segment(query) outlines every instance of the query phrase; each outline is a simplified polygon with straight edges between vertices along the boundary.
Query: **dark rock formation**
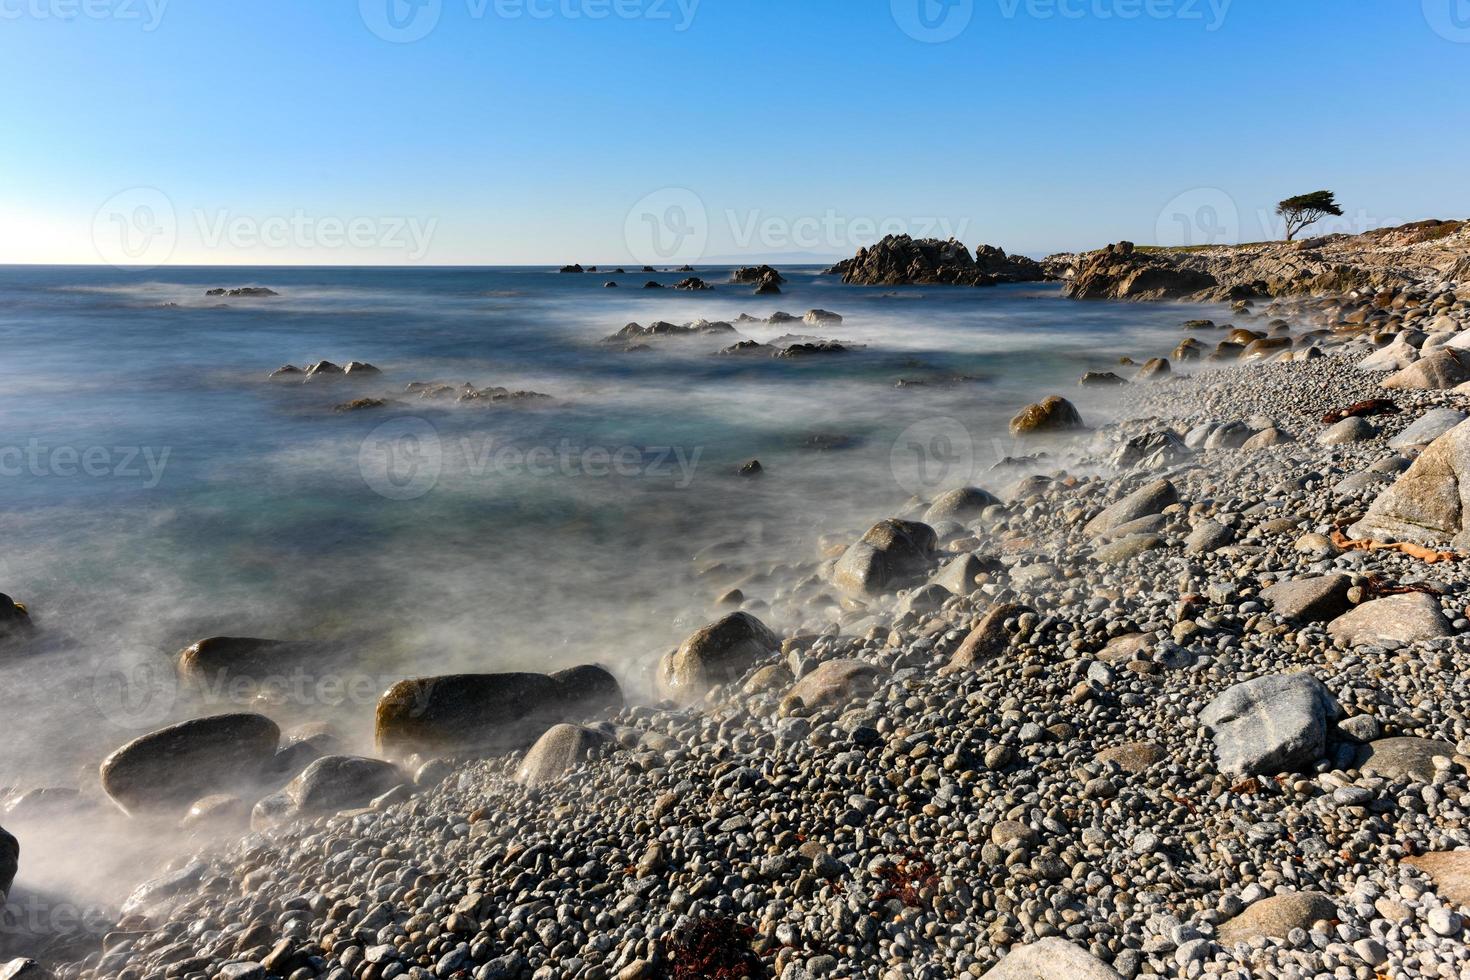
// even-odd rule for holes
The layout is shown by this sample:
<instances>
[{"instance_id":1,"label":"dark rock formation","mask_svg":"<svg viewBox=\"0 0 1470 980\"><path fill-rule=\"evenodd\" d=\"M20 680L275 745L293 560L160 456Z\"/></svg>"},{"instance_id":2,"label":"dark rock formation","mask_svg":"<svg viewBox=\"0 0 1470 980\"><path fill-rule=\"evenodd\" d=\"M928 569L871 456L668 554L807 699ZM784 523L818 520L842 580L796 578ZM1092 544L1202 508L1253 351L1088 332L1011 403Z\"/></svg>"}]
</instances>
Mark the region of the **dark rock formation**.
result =
<instances>
[{"instance_id":1,"label":"dark rock formation","mask_svg":"<svg viewBox=\"0 0 1470 980\"><path fill-rule=\"evenodd\" d=\"M974 256L964 244L954 239L944 242L934 239L916 240L907 235L891 235L874 245L861 249L854 258L841 262L827 270L827 274L841 275L844 283L866 285L942 284L974 286L986 286L1009 282L1035 282L1047 278L1041 264L1023 256L1009 256L1001 249L986 245L979 246Z\"/></svg>"}]
</instances>

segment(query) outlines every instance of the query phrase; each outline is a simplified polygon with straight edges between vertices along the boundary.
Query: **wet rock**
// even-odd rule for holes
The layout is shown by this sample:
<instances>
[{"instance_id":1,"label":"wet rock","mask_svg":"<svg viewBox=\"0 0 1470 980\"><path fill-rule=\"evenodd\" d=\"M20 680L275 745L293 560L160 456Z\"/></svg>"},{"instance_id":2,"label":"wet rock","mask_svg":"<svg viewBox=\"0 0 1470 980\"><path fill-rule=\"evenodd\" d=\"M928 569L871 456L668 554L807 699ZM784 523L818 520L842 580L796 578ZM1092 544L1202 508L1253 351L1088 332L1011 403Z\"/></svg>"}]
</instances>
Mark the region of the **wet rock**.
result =
<instances>
[{"instance_id":1,"label":"wet rock","mask_svg":"<svg viewBox=\"0 0 1470 980\"><path fill-rule=\"evenodd\" d=\"M270 639L220 636L203 639L180 651L176 659L180 677L198 685L215 685L241 678L258 683L283 677L292 671L311 666L314 649L310 644Z\"/></svg>"},{"instance_id":2,"label":"wet rock","mask_svg":"<svg viewBox=\"0 0 1470 980\"><path fill-rule=\"evenodd\" d=\"M676 650L666 655L660 663L657 674L657 685L660 695L670 700L686 703L702 697L710 688L736 680L757 662L780 650L780 639L757 618L745 612L735 612L695 632Z\"/></svg>"},{"instance_id":3,"label":"wet rock","mask_svg":"<svg viewBox=\"0 0 1470 980\"><path fill-rule=\"evenodd\" d=\"M1362 751L1358 767L1365 775L1376 775L1397 781L1430 782L1436 772L1432 760L1437 756L1452 758L1457 754L1455 746L1448 742L1412 737L1396 737L1373 741L1367 744Z\"/></svg>"},{"instance_id":4,"label":"wet rock","mask_svg":"<svg viewBox=\"0 0 1470 980\"><path fill-rule=\"evenodd\" d=\"M527 747L548 728L567 719L567 706L561 683L549 675L525 673L451 675L406 680L394 685L380 698L376 711L375 735L378 750L389 757L401 757L411 753L455 755L498 754Z\"/></svg>"},{"instance_id":5,"label":"wet rock","mask_svg":"<svg viewBox=\"0 0 1470 980\"><path fill-rule=\"evenodd\" d=\"M546 731L529 750L515 774L515 781L528 786L538 786L559 778L578 766L592 753L611 742L609 737L595 730L571 724L560 724Z\"/></svg>"},{"instance_id":6,"label":"wet rock","mask_svg":"<svg viewBox=\"0 0 1470 980\"><path fill-rule=\"evenodd\" d=\"M788 280L777 270L768 264L754 267L743 267L735 270L730 281L734 284L758 284L769 281L780 285Z\"/></svg>"},{"instance_id":7,"label":"wet rock","mask_svg":"<svg viewBox=\"0 0 1470 980\"><path fill-rule=\"evenodd\" d=\"M986 565L973 555L968 553L959 556L946 564L930 579L930 584L936 585L957 596L968 596L977 589L976 577L986 570Z\"/></svg>"},{"instance_id":8,"label":"wet rock","mask_svg":"<svg viewBox=\"0 0 1470 980\"><path fill-rule=\"evenodd\" d=\"M1016 946L994 967L981 976L981 980L1123 980L1119 973L1081 947L1057 937L1048 937L1027 945Z\"/></svg>"},{"instance_id":9,"label":"wet rock","mask_svg":"<svg viewBox=\"0 0 1470 980\"><path fill-rule=\"evenodd\" d=\"M137 814L159 811L179 811L198 798L258 781L274 758L280 734L275 722L259 714L235 713L191 720L144 735L113 752L100 766L102 788L126 813Z\"/></svg>"},{"instance_id":10,"label":"wet rock","mask_svg":"<svg viewBox=\"0 0 1470 980\"><path fill-rule=\"evenodd\" d=\"M604 711L616 710L623 706L624 699L621 687L610 671L599 665L581 665L552 673L551 677L560 685L566 717L579 718L591 717Z\"/></svg>"},{"instance_id":11,"label":"wet rock","mask_svg":"<svg viewBox=\"0 0 1470 980\"><path fill-rule=\"evenodd\" d=\"M1164 379L1173 373L1169 359L1156 357L1146 360L1135 376L1136 381L1155 381Z\"/></svg>"},{"instance_id":12,"label":"wet rock","mask_svg":"<svg viewBox=\"0 0 1470 980\"><path fill-rule=\"evenodd\" d=\"M206 290L205 295L209 297L252 298L262 298L278 296L278 292L266 287L239 287L235 288L214 288Z\"/></svg>"},{"instance_id":13,"label":"wet rock","mask_svg":"<svg viewBox=\"0 0 1470 980\"><path fill-rule=\"evenodd\" d=\"M1088 371L1083 374L1079 381L1079 387L1105 387L1126 385L1130 382L1113 372L1104 372Z\"/></svg>"},{"instance_id":14,"label":"wet rock","mask_svg":"<svg viewBox=\"0 0 1470 980\"><path fill-rule=\"evenodd\" d=\"M352 756L326 756L313 762L281 791L258 802L251 813L252 829L262 830L294 819L332 814L345 810L365 807L375 799L406 780L397 766L381 760Z\"/></svg>"},{"instance_id":15,"label":"wet rock","mask_svg":"<svg viewBox=\"0 0 1470 980\"><path fill-rule=\"evenodd\" d=\"M0 826L0 905L3 905L3 899L9 892L18 868L20 848L17 839Z\"/></svg>"},{"instance_id":16,"label":"wet rock","mask_svg":"<svg viewBox=\"0 0 1470 980\"><path fill-rule=\"evenodd\" d=\"M935 532L926 523L890 518L875 525L857 542L850 546L838 560L833 570L833 583L845 592L858 597L871 596L893 591L924 575L929 568L937 542Z\"/></svg>"},{"instance_id":17,"label":"wet rock","mask_svg":"<svg viewBox=\"0 0 1470 980\"><path fill-rule=\"evenodd\" d=\"M1208 705L1198 719L1211 734L1220 771L1242 776L1300 771L1324 755L1328 728L1341 714L1340 707L1320 681L1306 674L1268 675L1230 687Z\"/></svg>"},{"instance_id":18,"label":"wet rock","mask_svg":"<svg viewBox=\"0 0 1470 980\"><path fill-rule=\"evenodd\" d=\"M1137 468L1147 470L1161 469L1172 466L1191 457L1194 453L1173 430L1162 429L1129 438L1119 445L1109 458L1109 465L1120 470Z\"/></svg>"},{"instance_id":19,"label":"wet rock","mask_svg":"<svg viewBox=\"0 0 1470 980\"><path fill-rule=\"evenodd\" d=\"M1347 575L1335 574L1291 580L1274 585L1262 591L1261 596L1275 613L1292 622L1322 622L1334 619L1350 609L1348 593L1353 583Z\"/></svg>"},{"instance_id":20,"label":"wet rock","mask_svg":"<svg viewBox=\"0 0 1470 980\"><path fill-rule=\"evenodd\" d=\"M1025 407L1010 421L1010 431L1014 436L1073 431L1084 427L1082 418L1071 402L1059 396L1051 395L1039 402Z\"/></svg>"},{"instance_id":21,"label":"wet rock","mask_svg":"<svg viewBox=\"0 0 1470 980\"><path fill-rule=\"evenodd\" d=\"M952 520L962 523L972 520L980 515L986 508L1001 503L999 499L982 489L974 487L967 487L947 491L936 498L923 515L923 522L932 525L945 520Z\"/></svg>"},{"instance_id":22,"label":"wet rock","mask_svg":"<svg viewBox=\"0 0 1470 980\"><path fill-rule=\"evenodd\" d=\"M1336 906L1327 895L1315 892L1289 892L1262 899L1250 905L1238 915L1221 924L1218 930L1218 938L1222 944L1231 945L1261 938L1286 939L1294 929L1310 929L1312 924L1320 920L1335 920L1338 916Z\"/></svg>"},{"instance_id":23,"label":"wet rock","mask_svg":"<svg viewBox=\"0 0 1470 980\"><path fill-rule=\"evenodd\" d=\"M27 636L32 632L32 622L28 609L24 604L15 602L10 596L0 593L0 645Z\"/></svg>"},{"instance_id":24,"label":"wet rock","mask_svg":"<svg viewBox=\"0 0 1470 980\"><path fill-rule=\"evenodd\" d=\"M1349 647L1380 644L1386 641L1409 643L1454 635L1453 627L1443 614L1437 599L1423 592L1390 596L1366 602L1328 623L1328 633L1332 638Z\"/></svg>"},{"instance_id":25,"label":"wet rock","mask_svg":"<svg viewBox=\"0 0 1470 980\"><path fill-rule=\"evenodd\" d=\"M821 326L826 325L837 325L843 323L843 317L837 313L820 309L813 309L806 312L802 318L803 322L809 325Z\"/></svg>"},{"instance_id":26,"label":"wet rock","mask_svg":"<svg viewBox=\"0 0 1470 980\"><path fill-rule=\"evenodd\" d=\"M1167 480L1157 480L1142 487L1106 508L1086 524L1082 531L1086 537L1094 539L1113 531L1123 525L1140 518L1159 513L1167 507L1179 502L1178 494L1174 484Z\"/></svg>"},{"instance_id":27,"label":"wet rock","mask_svg":"<svg viewBox=\"0 0 1470 980\"><path fill-rule=\"evenodd\" d=\"M839 659L823 663L792 686L785 697L797 697L809 708L840 705L853 700L865 699L870 696L883 672L873 664L854 659Z\"/></svg>"},{"instance_id":28,"label":"wet rock","mask_svg":"<svg viewBox=\"0 0 1470 980\"><path fill-rule=\"evenodd\" d=\"M211 833L237 831L248 827L250 822L250 807L238 796L230 794L214 794L202 798L191 804L180 823L180 829L187 831L197 830Z\"/></svg>"}]
</instances>

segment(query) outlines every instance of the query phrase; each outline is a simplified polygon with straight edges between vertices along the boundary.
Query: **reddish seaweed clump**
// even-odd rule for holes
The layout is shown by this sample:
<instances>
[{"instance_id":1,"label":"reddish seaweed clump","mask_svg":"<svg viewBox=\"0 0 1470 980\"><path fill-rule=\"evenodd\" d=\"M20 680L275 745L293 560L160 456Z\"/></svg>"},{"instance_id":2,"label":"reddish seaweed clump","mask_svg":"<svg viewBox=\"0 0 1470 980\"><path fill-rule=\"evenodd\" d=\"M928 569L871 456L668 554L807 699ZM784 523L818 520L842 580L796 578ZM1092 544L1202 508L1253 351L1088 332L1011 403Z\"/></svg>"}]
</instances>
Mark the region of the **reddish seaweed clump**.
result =
<instances>
[{"instance_id":1,"label":"reddish seaweed clump","mask_svg":"<svg viewBox=\"0 0 1470 980\"><path fill-rule=\"evenodd\" d=\"M895 898L908 907L918 907L922 904L921 891L939 884L935 865L918 855L911 855L894 864L884 867L878 872L879 876L888 886L878 896L879 902Z\"/></svg>"},{"instance_id":2,"label":"reddish seaweed clump","mask_svg":"<svg viewBox=\"0 0 1470 980\"><path fill-rule=\"evenodd\" d=\"M711 915L695 920L673 937L669 949L670 968L668 974L670 980L765 980L771 973L751 946L755 936L754 930L727 916Z\"/></svg>"}]
</instances>

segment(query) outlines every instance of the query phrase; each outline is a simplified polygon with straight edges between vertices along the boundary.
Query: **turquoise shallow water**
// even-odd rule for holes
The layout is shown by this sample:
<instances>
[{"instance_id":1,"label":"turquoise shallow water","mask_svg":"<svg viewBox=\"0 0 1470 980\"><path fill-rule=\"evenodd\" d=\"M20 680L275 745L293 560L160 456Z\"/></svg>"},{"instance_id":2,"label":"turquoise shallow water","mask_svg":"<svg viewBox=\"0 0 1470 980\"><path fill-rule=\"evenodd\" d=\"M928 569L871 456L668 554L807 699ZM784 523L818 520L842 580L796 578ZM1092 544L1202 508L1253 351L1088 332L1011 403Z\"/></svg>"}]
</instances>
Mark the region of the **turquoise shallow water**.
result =
<instances>
[{"instance_id":1,"label":"turquoise shallow water","mask_svg":"<svg viewBox=\"0 0 1470 980\"><path fill-rule=\"evenodd\" d=\"M812 270L790 270L783 296L755 297L720 268L699 270L717 289L698 294L637 289L651 277L671 285L682 275L562 275L546 269L174 269L135 273L95 268L0 268L0 489L4 495L0 589L29 604L45 638L39 653L0 664L0 679L14 692L13 737L0 742L0 783L42 780L193 706L111 687L118 676L166 684L171 654L206 634L334 638L360 649L372 681L449 669L553 668L595 659L631 676L713 612L719 582L694 578L692 556L711 542L741 537L773 556L813 556L817 534L865 526L918 490L986 480L989 464L1013 452L1003 425L1020 405L1056 390L1074 397L1091 419L1105 415L1104 395L1075 389L1080 372L1172 348L1184 318L1224 311L1175 306L1070 303L1051 285L977 289L847 287ZM716 320L814 308L841 313L841 326L739 325L754 340L801 332L863 345L861 350L797 360L716 356L733 338L708 338L629 354L597 342L629 322ZM333 405L359 395L392 395L414 380L544 391L549 401L469 407L412 401L361 413L333 413ZM273 368L323 359L371 361L385 374L361 385L280 385L265 380ZM219 300L206 288L268 285L278 298ZM760 458L768 475L753 483L733 473L745 459Z\"/></svg>"}]
</instances>

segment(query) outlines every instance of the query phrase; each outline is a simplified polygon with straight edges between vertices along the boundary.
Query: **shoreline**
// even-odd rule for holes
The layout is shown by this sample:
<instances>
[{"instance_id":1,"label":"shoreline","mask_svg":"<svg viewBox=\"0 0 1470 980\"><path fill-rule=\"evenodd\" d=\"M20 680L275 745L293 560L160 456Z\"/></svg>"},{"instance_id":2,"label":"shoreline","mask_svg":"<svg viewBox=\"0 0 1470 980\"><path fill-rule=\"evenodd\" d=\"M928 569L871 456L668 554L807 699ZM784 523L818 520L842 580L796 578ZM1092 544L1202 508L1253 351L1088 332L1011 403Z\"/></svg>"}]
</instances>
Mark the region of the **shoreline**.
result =
<instances>
[{"instance_id":1,"label":"shoreline","mask_svg":"<svg viewBox=\"0 0 1470 980\"><path fill-rule=\"evenodd\" d=\"M56 966L60 978L151 975L143 963L187 962L184 978L435 976L652 978L701 938L688 923L738 921L755 932L743 940L781 976L976 976L1028 945L1065 960L1059 940L1122 975L1238 975L1264 969L1373 971L1443 954L1455 970L1470 963L1454 914L1401 858L1470 846L1461 800L1470 741L1453 655L1464 653L1466 572L1390 551L1332 553L1331 532L1345 511L1360 513L1397 473L1377 470L1391 438L1429 409L1467 403L1447 390L1391 392L1403 414L1370 419L1377 435L1334 447L1317 445L1325 412L1386 393L1354 364L1373 347L1352 340L1311 360L1250 364L1121 389L1126 417L1070 449L1066 465L1104 468L1129 438L1167 465L1066 481L1030 475L1005 507L974 497L949 501L932 523L963 518L938 544L965 543L942 565L932 560L902 597L880 585L873 616L853 606L842 631L767 637L745 628L736 639L738 674L695 710L632 706L530 753L459 765L421 758L407 790L390 789L370 808L285 826L215 854L139 896L130 920L100 962ZM1229 686L1304 669L1316 673L1348 718L1317 737L1320 755L1278 771L1227 778L1199 715ZM1336 605L1369 603L1383 586L1440 585L1452 637L1341 648L1320 621L1290 622L1262 592L1281 581L1348 574ZM1439 740L1452 747L1400 746L1402 785L1359 769L1366 735ZM1173 488L1136 516L1088 536L1103 507L1166 478ZM1206 417L1235 429L1204 432L1199 453L1150 437L1169 424L1182 447ZM1306 941L1249 939L1258 919L1306 930ZM252 927L187 935L183 926L202 919ZM1361 471L1376 477L1341 495L1337 485ZM248 879L250 898L216 909ZM363 866L335 858L382 852ZM1329 299L1280 303L1325 308Z\"/></svg>"}]
</instances>

